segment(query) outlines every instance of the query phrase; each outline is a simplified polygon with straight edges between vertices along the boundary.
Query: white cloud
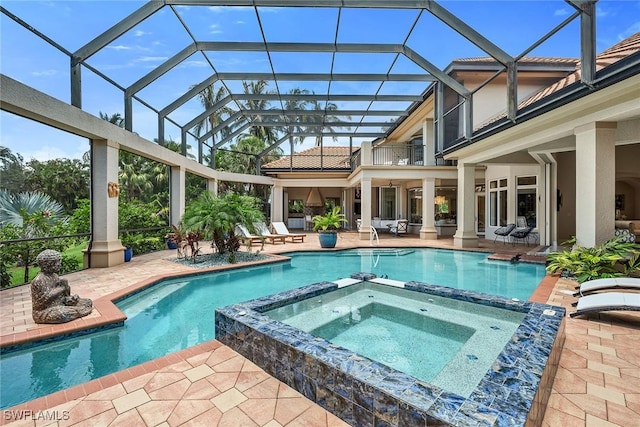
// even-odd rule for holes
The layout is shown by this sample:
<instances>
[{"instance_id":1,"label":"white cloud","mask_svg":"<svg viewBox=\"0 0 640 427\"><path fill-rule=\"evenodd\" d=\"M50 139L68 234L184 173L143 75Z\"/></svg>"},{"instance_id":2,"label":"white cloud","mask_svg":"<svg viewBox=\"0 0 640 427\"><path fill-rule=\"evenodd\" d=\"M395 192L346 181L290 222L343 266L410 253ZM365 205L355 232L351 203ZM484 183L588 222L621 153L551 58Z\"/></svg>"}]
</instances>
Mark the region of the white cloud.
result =
<instances>
[{"instance_id":1,"label":"white cloud","mask_svg":"<svg viewBox=\"0 0 640 427\"><path fill-rule=\"evenodd\" d=\"M554 15L555 16L565 16L569 15L569 11L565 8L563 8L555 10Z\"/></svg>"},{"instance_id":2,"label":"white cloud","mask_svg":"<svg viewBox=\"0 0 640 427\"><path fill-rule=\"evenodd\" d=\"M188 61L184 61L182 64L183 69L184 68L199 67L205 67L209 65L206 61L192 60Z\"/></svg>"},{"instance_id":3,"label":"white cloud","mask_svg":"<svg viewBox=\"0 0 640 427\"><path fill-rule=\"evenodd\" d=\"M119 51L122 50L130 50L131 48L130 46L120 45L109 45L105 47L108 49L117 50Z\"/></svg>"},{"instance_id":4,"label":"white cloud","mask_svg":"<svg viewBox=\"0 0 640 427\"><path fill-rule=\"evenodd\" d=\"M31 75L35 77L45 77L52 76L57 74L57 70L52 69L48 69L50 70L36 71L32 72Z\"/></svg>"},{"instance_id":5,"label":"white cloud","mask_svg":"<svg viewBox=\"0 0 640 427\"><path fill-rule=\"evenodd\" d=\"M640 21L636 21L636 22L632 24L620 34L618 34L618 39L621 40L628 38L628 37L637 32L640 32Z\"/></svg>"},{"instance_id":6,"label":"white cloud","mask_svg":"<svg viewBox=\"0 0 640 427\"><path fill-rule=\"evenodd\" d=\"M138 62L158 62L165 61L169 58L165 56L144 56L137 59Z\"/></svg>"},{"instance_id":7,"label":"white cloud","mask_svg":"<svg viewBox=\"0 0 640 427\"><path fill-rule=\"evenodd\" d=\"M134 34L136 37L140 37L146 35L148 35L152 34L150 32L146 32L141 30L137 30Z\"/></svg>"},{"instance_id":8,"label":"white cloud","mask_svg":"<svg viewBox=\"0 0 640 427\"><path fill-rule=\"evenodd\" d=\"M76 159L80 159L85 152L90 148L88 143L83 147L77 147L73 150L66 150L60 147L45 145L36 150L21 153L26 161L34 159L40 161L45 161L64 158Z\"/></svg>"},{"instance_id":9,"label":"white cloud","mask_svg":"<svg viewBox=\"0 0 640 427\"><path fill-rule=\"evenodd\" d=\"M219 27L219 25L215 24L211 24L209 28L210 28L210 33L213 34L218 34L222 33L222 31Z\"/></svg>"},{"instance_id":10,"label":"white cloud","mask_svg":"<svg viewBox=\"0 0 640 427\"><path fill-rule=\"evenodd\" d=\"M234 22L237 24L245 24L246 22L242 20L238 20Z\"/></svg>"},{"instance_id":11,"label":"white cloud","mask_svg":"<svg viewBox=\"0 0 640 427\"><path fill-rule=\"evenodd\" d=\"M600 7L596 7L596 16L600 18L602 18L606 17L610 15L610 10L605 10L604 8Z\"/></svg>"}]
</instances>

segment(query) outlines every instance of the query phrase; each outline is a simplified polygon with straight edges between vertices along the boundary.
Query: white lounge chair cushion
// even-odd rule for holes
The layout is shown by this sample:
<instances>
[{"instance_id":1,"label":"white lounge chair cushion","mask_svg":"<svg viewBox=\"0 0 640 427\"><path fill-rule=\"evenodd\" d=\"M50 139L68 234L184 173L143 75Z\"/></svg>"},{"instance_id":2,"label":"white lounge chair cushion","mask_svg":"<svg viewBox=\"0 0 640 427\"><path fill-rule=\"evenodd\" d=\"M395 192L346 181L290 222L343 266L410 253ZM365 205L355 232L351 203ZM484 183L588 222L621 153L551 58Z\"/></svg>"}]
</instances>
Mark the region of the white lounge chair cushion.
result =
<instances>
[{"instance_id":1,"label":"white lounge chair cushion","mask_svg":"<svg viewBox=\"0 0 640 427\"><path fill-rule=\"evenodd\" d=\"M626 277L624 278L608 278L596 279L584 282L580 285L579 290L575 293L581 295L600 290L620 288L640 289L640 278L630 278Z\"/></svg>"},{"instance_id":2,"label":"white lounge chair cushion","mask_svg":"<svg viewBox=\"0 0 640 427\"><path fill-rule=\"evenodd\" d=\"M626 306L630 309L640 309L640 294L617 292L611 292L609 293L604 293L584 296L579 298L576 311L579 312L583 311L587 312L613 310L624 310Z\"/></svg>"}]
</instances>

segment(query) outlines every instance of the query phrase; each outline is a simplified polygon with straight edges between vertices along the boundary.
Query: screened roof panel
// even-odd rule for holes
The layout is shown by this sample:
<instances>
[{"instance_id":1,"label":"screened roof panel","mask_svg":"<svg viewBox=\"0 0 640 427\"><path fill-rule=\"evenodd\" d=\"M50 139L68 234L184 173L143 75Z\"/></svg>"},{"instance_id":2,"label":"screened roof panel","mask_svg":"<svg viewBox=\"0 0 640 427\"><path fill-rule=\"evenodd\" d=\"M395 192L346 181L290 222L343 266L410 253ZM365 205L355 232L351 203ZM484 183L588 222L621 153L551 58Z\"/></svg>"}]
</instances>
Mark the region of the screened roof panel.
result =
<instances>
[{"instance_id":1,"label":"screened roof panel","mask_svg":"<svg viewBox=\"0 0 640 427\"><path fill-rule=\"evenodd\" d=\"M183 20L196 40L203 41L259 42L263 42L263 38L260 29L254 8L250 7L193 6L175 6L175 10Z\"/></svg>"},{"instance_id":2,"label":"screened roof panel","mask_svg":"<svg viewBox=\"0 0 640 427\"><path fill-rule=\"evenodd\" d=\"M247 120L300 120L282 110L305 108L314 123L330 123L338 116L350 122L367 121L371 123L394 122L407 115L407 110L422 100L428 88L438 79L464 95L465 88L443 71L454 59L492 55L506 62L576 11L567 2L435 1L431 2L358 0L293 0L181 0L109 2L102 1L62 1L49 3L6 1L3 5L71 52L71 58L62 57L61 63L78 63L85 69L92 67L106 79L111 79L139 104L148 111L174 119L188 131L193 131L193 122L214 113L228 120L230 129L242 128ZM218 101L228 95L230 99L216 105L220 110L207 112L197 93L212 84ZM574 31L580 20L576 19L557 35L570 40L570 55L575 57L580 35ZM47 7L67 7L69 14L55 21L48 19ZM76 78L70 88L75 93L82 90L80 74L71 74L68 67L65 75ZM134 118L133 123L156 122L146 115ZM37 88L32 76L19 78ZM243 83L266 83L249 90ZM254 90L261 96L246 98L246 92ZM331 131L316 126L315 130L331 136ZM15 24L3 14L3 23ZM14 49L14 55L22 59L23 53ZM2 48L12 49L3 38ZM333 105L345 113L333 112ZM243 109L242 114L228 114ZM3 64L3 71L12 66Z\"/></svg>"},{"instance_id":3,"label":"screened roof panel","mask_svg":"<svg viewBox=\"0 0 640 427\"><path fill-rule=\"evenodd\" d=\"M346 53L338 52L335 56L333 73L379 73L384 74L388 73L394 61L398 55L397 53Z\"/></svg>"},{"instance_id":4,"label":"screened roof panel","mask_svg":"<svg viewBox=\"0 0 640 427\"><path fill-rule=\"evenodd\" d=\"M301 7L292 8L272 7L257 7L265 38L267 43L282 42L330 43L334 42L337 22L338 8L323 8Z\"/></svg>"},{"instance_id":5,"label":"screened roof panel","mask_svg":"<svg viewBox=\"0 0 640 427\"><path fill-rule=\"evenodd\" d=\"M271 69L267 53L263 51L254 52L222 51L207 51L205 54L212 64L217 73L271 73ZM242 76L237 77L243 81ZM254 80L248 78L245 80Z\"/></svg>"},{"instance_id":6,"label":"screened roof panel","mask_svg":"<svg viewBox=\"0 0 640 427\"><path fill-rule=\"evenodd\" d=\"M340 28L338 32L338 41L342 43L377 43L402 44L405 40L410 29L420 12L416 10L400 9L375 9L353 8L343 8L340 18Z\"/></svg>"},{"instance_id":7,"label":"screened roof panel","mask_svg":"<svg viewBox=\"0 0 640 427\"><path fill-rule=\"evenodd\" d=\"M273 67L274 73L331 73L332 53L302 52L271 52L270 56Z\"/></svg>"}]
</instances>

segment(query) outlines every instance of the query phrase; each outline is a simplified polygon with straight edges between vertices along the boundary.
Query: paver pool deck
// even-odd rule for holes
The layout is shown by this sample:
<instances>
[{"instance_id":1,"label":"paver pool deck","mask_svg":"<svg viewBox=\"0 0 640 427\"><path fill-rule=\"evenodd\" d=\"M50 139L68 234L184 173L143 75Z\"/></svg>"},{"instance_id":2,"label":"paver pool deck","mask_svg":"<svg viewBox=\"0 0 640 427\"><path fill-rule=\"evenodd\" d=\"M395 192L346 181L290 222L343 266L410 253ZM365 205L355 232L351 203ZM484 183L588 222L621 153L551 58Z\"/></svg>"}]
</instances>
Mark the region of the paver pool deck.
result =
<instances>
[{"instance_id":1,"label":"paver pool deck","mask_svg":"<svg viewBox=\"0 0 640 427\"><path fill-rule=\"evenodd\" d=\"M0 420L1 425L23 426L68 425L104 426L109 425L164 426L346 426L344 422L217 341L213 340L5 410ZM611 312L583 318L566 318L566 339L543 424L547 426L640 426L640 315L636 313ZM116 319L123 316L110 301L115 297L150 282L157 277L195 271L191 268L166 260L175 255L175 251L163 251L134 257L131 262L107 269L91 269L66 275L73 293L94 299L95 311L87 317L62 325L36 325L31 318L31 303L29 286L0 291L0 342L4 345L63 333L96 325L107 319ZM575 298L570 295L576 282L547 275L532 295L531 300L567 307L568 313ZM398 238L382 235L379 247L430 247L453 248L452 239L422 240L409 236ZM509 259L513 254L533 251L534 247L518 246L481 240L479 250L495 253L497 258ZM304 243L288 243L284 245L265 245L264 251L273 254L298 250L319 250L316 235L309 233ZM369 241L360 241L355 233L341 233L337 248L369 247ZM10 381L10 372L0 372L3 381Z\"/></svg>"}]
</instances>

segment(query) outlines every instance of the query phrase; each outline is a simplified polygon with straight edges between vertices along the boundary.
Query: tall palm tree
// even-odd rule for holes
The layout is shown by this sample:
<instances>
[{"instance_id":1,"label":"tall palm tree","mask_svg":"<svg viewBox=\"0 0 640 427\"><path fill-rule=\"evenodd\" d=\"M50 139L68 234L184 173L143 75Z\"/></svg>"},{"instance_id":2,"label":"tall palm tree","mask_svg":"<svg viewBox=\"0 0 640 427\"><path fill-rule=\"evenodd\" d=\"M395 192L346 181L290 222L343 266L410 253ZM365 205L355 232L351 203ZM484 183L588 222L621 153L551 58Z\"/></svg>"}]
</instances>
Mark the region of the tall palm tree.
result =
<instances>
[{"instance_id":1,"label":"tall palm tree","mask_svg":"<svg viewBox=\"0 0 640 427\"><path fill-rule=\"evenodd\" d=\"M335 132L336 128L333 126L324 124L327 122L342 122L339 115L335 114L339 111L337 104L327 101L324 106L315 98L311 103L311 110L318 111L325 111L325 115L313 115L305 116L305 122L310 123L307 127L306 131L316 133L316 146L320 146L322 142L322 135L324 131ZM331 138L335 141L338 139L334 136ZM351 119L350 115L345 117Z\"/></svg>"},{"instance_id":2,"label":"tall palm tree","mask_svg":"<svg viewBox=\"0 0 640 427\"><path fill-rule=\"evenodd\" d=\"M111 115L109 115L100 111L99 116L100 118L118 126L122 128L124 128L124 119L120 113L116 113Z\"/></svg>"},{"instance_id":3,"label":"tall palm tree","mask_svg":"<svg viewBox=\"0 0 640 427\"><path fill-rule=\"evenodd\" d=\"M249 132L252 135L257 137L270 144L277 140L277 133L275 128L270 126L262 126L257 123L252 125ZM244 94L272 94L276 91L270 90L266 90L269 84L264 80L263 80L249 82L243 81ZM268 100L260 99L250 99L244 102L245 108L251 110L266 110L270 108L270 103ZM261 116L257 115L257 119L261 119Z\"/></svg>"},{"instance_id":4,"label":"tall palm tree","mask_svg":"<svg viewBox=\"0 0 640 427\"><path fill-rule=\"evenodd\" d=\"M297 116L283 116L279 118L283 123L279 130L286 133L290 136L291 153L293 153L293 145L297 143L302 143L306 137L302 136L293 137L293 133L298 132L303 132L306 130L305 119L304 115L301 114ZM301 111L307 109L308 101L301 98L297 99L289 99L284 104L285 111ZM307 89L294 88L289 91L288 94L293 95L306 95L310 93Z\"/></svg>"},{"instance_id":5,"label":"tall palm tree","mask_svg":"<svg viewBox=\"0 0 640 427\"><path fill-rule=\"evenodd\" d=\"M229 115L234 111L225 106L208 115L203 121L195 125L194 130L198 137L208 132L222 122L225 115ZM198 98L206 111L215 104L228 96L228 92L223 85L216 89L213 84L203 89L198 95Z\"/></svg>"}]
</instances>

